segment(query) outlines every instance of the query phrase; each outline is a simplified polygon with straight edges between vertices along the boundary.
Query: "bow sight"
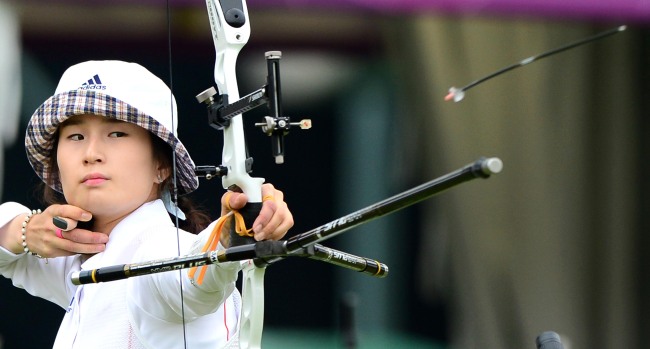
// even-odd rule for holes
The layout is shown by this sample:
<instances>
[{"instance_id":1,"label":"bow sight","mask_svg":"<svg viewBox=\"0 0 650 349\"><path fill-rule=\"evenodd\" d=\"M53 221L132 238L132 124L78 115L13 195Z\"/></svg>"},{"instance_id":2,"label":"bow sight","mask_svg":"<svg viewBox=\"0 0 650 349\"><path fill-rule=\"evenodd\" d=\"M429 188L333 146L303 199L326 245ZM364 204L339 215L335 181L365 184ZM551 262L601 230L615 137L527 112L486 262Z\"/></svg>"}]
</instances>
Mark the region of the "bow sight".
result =
<instances>
[{"instance_id":1,"label":"bow sight","mask_svg":"<svg viewBox=\"0 0 650 349\"><path fill-rule=\"evenodd\" d=\"M272 143L272 152L277 164L284 164L284 138L288 133L291 127L297 126L301 129L311 129L311 119L304 119L299 122L291 122L290 117L283 116L281 102L281 91L279 62L281 58L281 51L270 51L265 53L268 73L267 78L267 84L255 91L230 104L227 94L219 94L215 88L211 87L196 96L197 101L207 104L208 114L208 123L218 131L228 127L232 118L263 105L267 105L271 115L264 118L264 122L256 123L255 126L260 127L264 133L271 137ZM198 176L210 179L215 176L222 176L227 174L227 169L222 166L217 167L211 166L198 166L196 170ZM247 161L247 172L251 173L252 160L250 157Z\"/></svg>"}]
</instances>

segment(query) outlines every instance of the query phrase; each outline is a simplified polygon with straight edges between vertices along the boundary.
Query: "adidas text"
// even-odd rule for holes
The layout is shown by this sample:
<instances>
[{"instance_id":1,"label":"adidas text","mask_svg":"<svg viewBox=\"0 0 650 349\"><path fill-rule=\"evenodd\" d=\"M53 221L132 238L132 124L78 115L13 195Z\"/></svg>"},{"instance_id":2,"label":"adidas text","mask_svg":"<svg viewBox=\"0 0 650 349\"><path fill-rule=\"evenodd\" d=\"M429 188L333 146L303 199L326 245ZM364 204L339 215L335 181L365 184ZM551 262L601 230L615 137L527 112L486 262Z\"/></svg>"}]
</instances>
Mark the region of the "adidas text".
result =
<instances>
[{"instance_id":1,"label":"adidas text","mask_svg":"<svg viewBox=\"0 0 650 349\"><path fill-rule=\"evenodd\" d=\"M78 88L80 90L105 90L107 86L103 85L85 85Z\"/></svg>"}]
</instances>

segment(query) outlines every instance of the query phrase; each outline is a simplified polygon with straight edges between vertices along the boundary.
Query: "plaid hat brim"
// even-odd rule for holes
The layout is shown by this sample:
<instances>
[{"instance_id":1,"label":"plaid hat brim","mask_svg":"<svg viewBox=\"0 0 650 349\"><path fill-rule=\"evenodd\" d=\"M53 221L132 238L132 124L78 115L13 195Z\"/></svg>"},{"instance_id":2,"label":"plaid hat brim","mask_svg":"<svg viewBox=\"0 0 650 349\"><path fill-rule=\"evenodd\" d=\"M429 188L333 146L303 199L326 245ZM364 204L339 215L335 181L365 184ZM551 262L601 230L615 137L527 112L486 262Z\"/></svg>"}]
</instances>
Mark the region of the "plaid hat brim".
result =
<instances>
[{"instance_id":1,"label":"plaid hat brim","mask_svg":"<svg viewBox=\"0 0 650 349\"><path fill-rule=\"evenodd\" d=\"M39 177L46 183L51 179L52 189L62 193L62 188L57 171L51 171L48 167L53 149L54 137L60 124L72 117L78 115L91 114L133 123L149 131L166 142L175 152L176 162L178 193L181 195L189 193L197 189L199 183L194 171L195 166L185 147L175 135L162 125L154 118L140 111L136 108L118 99L99 92L84 90L73 90L54 95L44 102L33 114L28 124L25 139L25 144L28 160Z\"/></svg>"}]
</instances>

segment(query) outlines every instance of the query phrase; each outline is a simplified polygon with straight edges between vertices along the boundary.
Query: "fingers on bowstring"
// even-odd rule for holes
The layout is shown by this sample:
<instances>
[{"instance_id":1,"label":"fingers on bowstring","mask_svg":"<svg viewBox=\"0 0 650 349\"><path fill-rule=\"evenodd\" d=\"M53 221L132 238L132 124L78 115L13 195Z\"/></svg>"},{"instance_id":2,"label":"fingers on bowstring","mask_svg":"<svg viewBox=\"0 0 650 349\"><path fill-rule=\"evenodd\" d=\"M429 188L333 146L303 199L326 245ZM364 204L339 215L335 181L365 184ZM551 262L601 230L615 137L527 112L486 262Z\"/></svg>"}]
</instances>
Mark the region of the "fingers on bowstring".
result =
<instances>
[{"instance_id":1,"label":"fingers on bowstring","mask_svg":"<svg viewBox=\"0 0 650 349\"><path fill-rule=\"evenodd\" d=\"M53 222L54 226L63 231L67 231L72 229L76 226L76 222L73 220L67 219L61 216L53 216L52 221Z\"/></svg>"},{"instance_id":2,"label":"fingers on bowstring","mask_svg":"<svg viewBox=\"0 0 650 349\"><path fill-rule=\"evenodd\" d=\"M92 254L102 252L105 250L106 244L104 243L84 243L78 242L69 238L66 234L66 242L61 245L60 250L64 251L71 254ZM70 233L72 234L77 230L75 230ZM93 233L96 234L101 234L99 233Z\"/></svg>"},{"instance_id":3,"label":"fingers on bowstring","mask_svg":"<svg viewBox=\"0 0 650 349\"><path fill-rule=\"evenodd\" d=\"M68 232L61 232L62 236L55 236L56 233L50 233L45 235L42 239L42 244L38 248L37 253L44 257L52 257L69 256L77 254L93 254L101 252L105 250L106 243L80 243L73 240L75 230Z\"/></svg>"},{"instance_id":4,"label":"fingers on bowstring","mask_svg":"<svg viewBox=\"0 0 650 349\"><path fill-rule=\"evenodd\" d=\"M73 229L73 230L63 233L62 234L64 238L73 242L82 244L97 245L103 245L107 243L109 239L107 235L102 233L89 231L82 229Z\"/></svg>"},{"instance_id":5,"label":"fingers on bowstring","mask_svg":"<svg viewBox=\"0 0 650 349\"><path fill-rule=\"evenodd\" d=\"M95 253L103 251L108 240L108 236L105 234L77 228L78 221L85 222L93 218L91 213L73 205L52 205L49 209L51 208L54 215L52 219L52 224L54 225L55 233L57 237L70 241L63 244L62 248L73 253ZM57 232L58 228L62 232Z\"/></svg>"},{"instance_id":6,"label":"fingers on bowstring","mask_svg":"<svg viewBox=\"0 0 650 349\"><path fill-rule=\"evenodd\" d=\"M63 231L69 231L73 229L77 226L77 221L88 221L92 218L92 214L78 207L71 205L53 205L46 209L52 216L52 224Z\"/></svg>"},{"instance_id":7,"label":"fingers on bowstring","mask_svg":"<svg viewBox=\"0 0 650 349\"><path fill-rule=\"evenodd\" d=\"M57 232L57 236L62 239L56 243L60 250L74 254L92 254L101 252L105 250L106 244L109 240L108 235L99 232L95 232L79 228L74 228L67 231Z\"/></svg>"},{"instance_id":8,"label":"fingers on bowstring","mask_svg":"<svg viewBox=\"0 0 650 349\"><path fill-rule=\"evenodd\" d=\"M71 219L77 221L81 221L86 222L92 220L92 214L89 212L78 207L71 205L54 205L50 207L54 208L56 214L55 215Z\"/></svg>"}]
</instances>

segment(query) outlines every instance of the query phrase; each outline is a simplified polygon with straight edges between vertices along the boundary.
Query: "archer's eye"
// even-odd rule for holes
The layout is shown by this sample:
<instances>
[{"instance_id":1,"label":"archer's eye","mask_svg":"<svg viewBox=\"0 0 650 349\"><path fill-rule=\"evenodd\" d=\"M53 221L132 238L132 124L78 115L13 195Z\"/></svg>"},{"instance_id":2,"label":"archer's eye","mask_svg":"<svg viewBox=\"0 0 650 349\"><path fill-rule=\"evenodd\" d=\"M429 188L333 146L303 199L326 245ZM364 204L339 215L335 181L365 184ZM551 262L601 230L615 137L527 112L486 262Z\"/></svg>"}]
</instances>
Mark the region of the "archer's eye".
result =
<instances>
[{"instance_id":1,"label":"archer's eye","mask_svg":"<svg viewBox=\"0 0 650 349\"><path fill-rule=\"evenodd\" d=\"M118 131L114 131L109 134L109 137L119 138L120 137L124 137L128 135L124 132Z\"/></svg>"}]
</instances>

